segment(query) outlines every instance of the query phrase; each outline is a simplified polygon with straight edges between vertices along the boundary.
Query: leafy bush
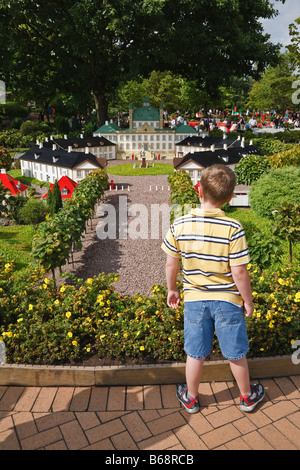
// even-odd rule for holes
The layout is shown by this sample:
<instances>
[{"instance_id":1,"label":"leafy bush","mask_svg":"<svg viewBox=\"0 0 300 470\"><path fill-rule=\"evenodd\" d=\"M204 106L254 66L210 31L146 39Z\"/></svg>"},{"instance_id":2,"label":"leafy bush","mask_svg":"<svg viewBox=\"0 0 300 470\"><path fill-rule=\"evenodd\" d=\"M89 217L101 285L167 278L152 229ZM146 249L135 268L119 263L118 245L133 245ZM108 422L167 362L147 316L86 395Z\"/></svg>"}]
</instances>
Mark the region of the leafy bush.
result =
<instances>
[{"instance_id":1,"label":"leafy bush","mask_svg":"<svg viewBox=\"0 0 300 470\"><path fill-rule=\"evenodd\" d=\"M3 119L13 120L11 119L18 118L25 118L28 114L28 109L27 107L22 105L22 104L11 102L6 102L6 104L1 104L0 107L0 117L1 115Z\"/></svg>"},{"instance_id":2,"label":"leafy bush","mask_svg":"<svg viewBox=\"0 0 300 470\"><path fill-rule=\"evenodd\" d=\"M55 126L58 132L64 134L68 134L70 131L70 127L67 118L66 118L62 116L57 116L55 119Z\"/></svg>"},{"instance_id":3,"label":"leafy bush","mask_svg":"<svg viewBox=\"0 0 300 470\"><path fill-rule=\"evenodd\" d=\"M298 145L297 145L288 150L282 151L268 157L270 163L273 168L278 168L292 166L300 166L300 146Z\"/></svg>"},{"instance_id":4,"label":"leafy bush","mask_svg":"<svg viewBox=\"0 0 300 470\"><path fill-rule=\"evenodd\" d=\"M176 217L182 216L186 212L188 212L189 208L194 207L200 203L198 194L195 190L193 183L189 174L184 171L178 171L169 175L168 180L171 190L170 202L173 204L170 210L170 219L172 223Z\"/></svg>"},{"instance_id":5,"label":"leafy bush","mask_svg":"<svg viewBox=\"0 0 300 470\"><path fill-rule=\"evenodd\" d=\"M12 156L9 154L8 150L3 147L0 147L0 169L6 169L7 171L11 169L11 167L13 160Z\"/></svg>"},{"instance_id":6,"label":"leafy bush","mask_svg":"<svg viewBox=\"0 0 300 470\"><path fill-rule=\"evenodd\" d=\"M20 128L20 131L23 137L24 136L31 135L31 136L36 134L39 130L39 124L38 122L30 121L26 121L24 122L23 122Z\"/></svg>"},{"instance_id":7,"label":"leafy bush","mask_svg":"<svg viewBox=\"0 0 300 470\"><path fill-rule=\"evenodd\" d=\"M107 184L107 174L102 170L97 170L92 172L76 187L70 200L66 201L65 205L52 217L47 214L46 221L40 224L33 240L32 253L33 259L47 271L51 269L53 273L55 268L64 265L67 259L73 243L76 242L80 245L80 239L85 227L86 222L91 216L96 202L102 195Z\"/></svg>"},{"instance_id":8,"label":"leafy bush","mask_svg":"<svg viewBox=\"0 0 300 470\"><path fill-rule=\"evenodd\" d=\"M237 184L242 184L251 185L255 181L259 179L261 175L268 172L271 168L268 158L264 156L254 155L248 155L242 158L239 163L235 168L235 172L237 180Z\"/></svg>"},{"instance_id":9,"label":"leafy bush","mask_svg":"<svg viewBox=\"0 0 300 470\"><path fill-rule=\"evenodd\" d=\"M44 202L38 199L30 198L26 203L19 211L19 220L27 225L33 224L31 225L37 225L45 220L46 212L46 206Z\"/></svg>"},{"instance_id":10,"label":"leafy bush","mask_svg":"<svg viewBox=\"0 0 300 470\"><path fill-rule=\"evenodd\" d=\"M250 206L258 215L269 218L272 218L272 211L280 209L280 204L285 201L290 202L298 202L300 199L300 168L289 167L287 168L274 169L267 174L262 175L258 180L253 183L249 195Z\"/></svg>"},{"instance_id":11,"label":"leafy bush","mask_svg":"<svg viewBox=\"0 0 300 470\"><path fill-rule=\"evenodd\" d=\"M115 290L114 284L119 278L114 274L101 274L85 281L72 277L72 285L63 284L57 289L53 281L46 277L42 270L29 270L16 282L14 275L14 263L0 259L0 337L5 343L8 362L17 363L55 364L81 360L95 354L100 358L110 358L122 360L129 358L134 359L185 360L185 353L183 349L183 301L177 310L170 309L166 304L167 295L166 286L157 285L152 287L152 295L148 297L138 294L132 297L121 297ZM280 354L291 354L291 343L299 338L300 318L298 312L300 299L299 284L299 273L286 268L274 273L270 270L264 271L249 265L253 288L255 311L253 318L247 320L247 324L251 349L250 356L270 356ZM218 340L214 340L214 350L219 352ZM182 283L177 284L182 297Z\"/></svg>"}]
</instances>

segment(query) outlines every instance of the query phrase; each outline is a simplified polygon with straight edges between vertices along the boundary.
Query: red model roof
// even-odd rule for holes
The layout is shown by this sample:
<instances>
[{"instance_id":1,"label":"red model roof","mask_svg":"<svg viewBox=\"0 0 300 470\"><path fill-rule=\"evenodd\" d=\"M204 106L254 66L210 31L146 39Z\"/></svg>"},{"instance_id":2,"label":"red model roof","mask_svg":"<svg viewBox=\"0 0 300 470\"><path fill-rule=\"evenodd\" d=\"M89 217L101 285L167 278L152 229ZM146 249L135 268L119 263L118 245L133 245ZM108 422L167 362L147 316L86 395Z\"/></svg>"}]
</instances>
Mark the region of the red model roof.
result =
<instances>
[{"instance_id":1,"label":"red model roof","mask_svg":"<svg viewBox=\"0 0 300 470\"><path fill-rule=\"evenodd\" d=\"M78 184L72 180L72 179L67 176L63 176L58 182L58 183L60 190L62 199L69 198L72 196L74 189ZM67 194L62 194L62 190L67 188L68 192ZM50 184L50 189L52 193L52 191L54 184ZM45 198L47 197L47 193L42 197Z\"/></svg>"},{"instance_id":2,"label":"red model roof","mask_svg":"<svg viewBox=\"0 0 300 470\"><path fill-rule=\"evenodd\" d=\"M9 174L0 172L0 180L3 184L4 188L9 189L12 195L16 195L23 192L29 188L14 178L10 175Z\"/></svg>"}]
</instances>

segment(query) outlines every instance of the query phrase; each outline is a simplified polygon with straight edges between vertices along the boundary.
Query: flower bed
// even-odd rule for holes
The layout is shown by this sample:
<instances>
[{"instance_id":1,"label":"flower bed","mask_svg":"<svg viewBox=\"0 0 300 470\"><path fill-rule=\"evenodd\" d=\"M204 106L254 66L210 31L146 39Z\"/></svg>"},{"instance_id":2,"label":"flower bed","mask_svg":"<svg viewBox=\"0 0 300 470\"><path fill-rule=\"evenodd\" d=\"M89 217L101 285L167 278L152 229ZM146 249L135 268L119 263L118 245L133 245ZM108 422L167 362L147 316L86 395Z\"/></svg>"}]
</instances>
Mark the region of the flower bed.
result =
<instances>
[{"instance_id":1,"label":"flower bed","mask_svg":"<svg viewBox=\"0 0 300 470\"><path fill-rule=\"evenodd\" d=\"M101 275L83 281L74 277L72 284L55 287L54 282L44 277L45 273L40 270L28 271L21 279L15 280L13 263L7 263L1 259L0 291L1 321L0 338L5 342L7 361L11 363L44 364L65 364L76 361L81 361L95 354L100 358L113 358L121 361L128 357L136 361L148 358L155 360L185 360L185 354L183 350L183 301L175 312L166 305L166 288L160 285L154 286L150 297L140 295L120 297L111 284L118 279L116 274ZM255 313L252 319L247 319L251 350L250 356L268 356L292 353L292 342L300 338L299 301L299 274L289 268L285 268L273 274L251 265L250 272L254 290ZM214 351L219 352L218 343L215 339Z\"/></svg>"}]
</instances>

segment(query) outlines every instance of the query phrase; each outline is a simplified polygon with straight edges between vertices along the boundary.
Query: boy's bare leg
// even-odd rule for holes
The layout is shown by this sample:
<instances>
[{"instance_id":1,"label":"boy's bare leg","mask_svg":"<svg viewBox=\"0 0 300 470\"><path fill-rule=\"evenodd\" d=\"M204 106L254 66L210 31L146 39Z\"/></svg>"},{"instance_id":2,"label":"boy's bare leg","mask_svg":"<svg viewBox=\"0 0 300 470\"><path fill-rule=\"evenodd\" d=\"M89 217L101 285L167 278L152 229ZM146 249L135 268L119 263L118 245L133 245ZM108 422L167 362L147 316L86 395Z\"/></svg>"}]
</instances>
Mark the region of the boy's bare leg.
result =
<instances>
[{"instance_id":1,"label":"boy's bare leg","mask_svg":"<svg viewBox=\"0 0 300 470\"><path fill-rule=\"evenodd\" d=\"M203 366L205 359L195 359L188 356L187 355L186 366L186 378L188 391L189 395L195 398L198 396L198 392L199 384L201 380L203 368Z\"/></svg>"},{"instance_id":2,"label":"boy's bare leg","mask_svg":"<svg viewBox=\"0 0 300 470\"><path fill-rule=\"evenodd\" d=\"M241 395L245 396L251 394L249 373L248 364L246 357L243 357L242 359L235 361L230 361L230 365L232 373L237 383Z\"/></svg>"}]
</instances>

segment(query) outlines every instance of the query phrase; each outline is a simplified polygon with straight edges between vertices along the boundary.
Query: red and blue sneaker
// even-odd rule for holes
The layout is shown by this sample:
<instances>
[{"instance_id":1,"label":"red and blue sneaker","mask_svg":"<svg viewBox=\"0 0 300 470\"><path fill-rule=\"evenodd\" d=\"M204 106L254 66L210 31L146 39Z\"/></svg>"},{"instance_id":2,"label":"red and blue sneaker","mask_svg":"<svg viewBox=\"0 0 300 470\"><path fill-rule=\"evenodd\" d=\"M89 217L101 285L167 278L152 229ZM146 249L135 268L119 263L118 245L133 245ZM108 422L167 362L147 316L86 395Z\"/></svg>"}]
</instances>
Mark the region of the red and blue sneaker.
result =
<instances>
[{"instance_id":1,"label":"red and blue sneaker","mask_svg":"<svg viewBox=\"0 0 300 470\"><path fill-rule=\"evenodd\" d=\"M191 414L196 413L200 411L199 397L193 398L189 396L188 395L188 390L187 385L183 384L185 385L178 385L176 392L176 395L181 404L183 405L187 412Z\"/></svg>"},{"instance_id":2,"label":"red and blue sneaker","mask_svg":"<svg viewBox=\"0 0 300 470\"><path fill-rule=\"evenodd\" d=\"M240 395L240 407L243 411L247 412L251 412L256 406L258 403L262 401L265 395L264 388L261 384L256 384L252 386L251 387L251 394L246 396L244 396Z\"/></svg>"}]
</instances>

